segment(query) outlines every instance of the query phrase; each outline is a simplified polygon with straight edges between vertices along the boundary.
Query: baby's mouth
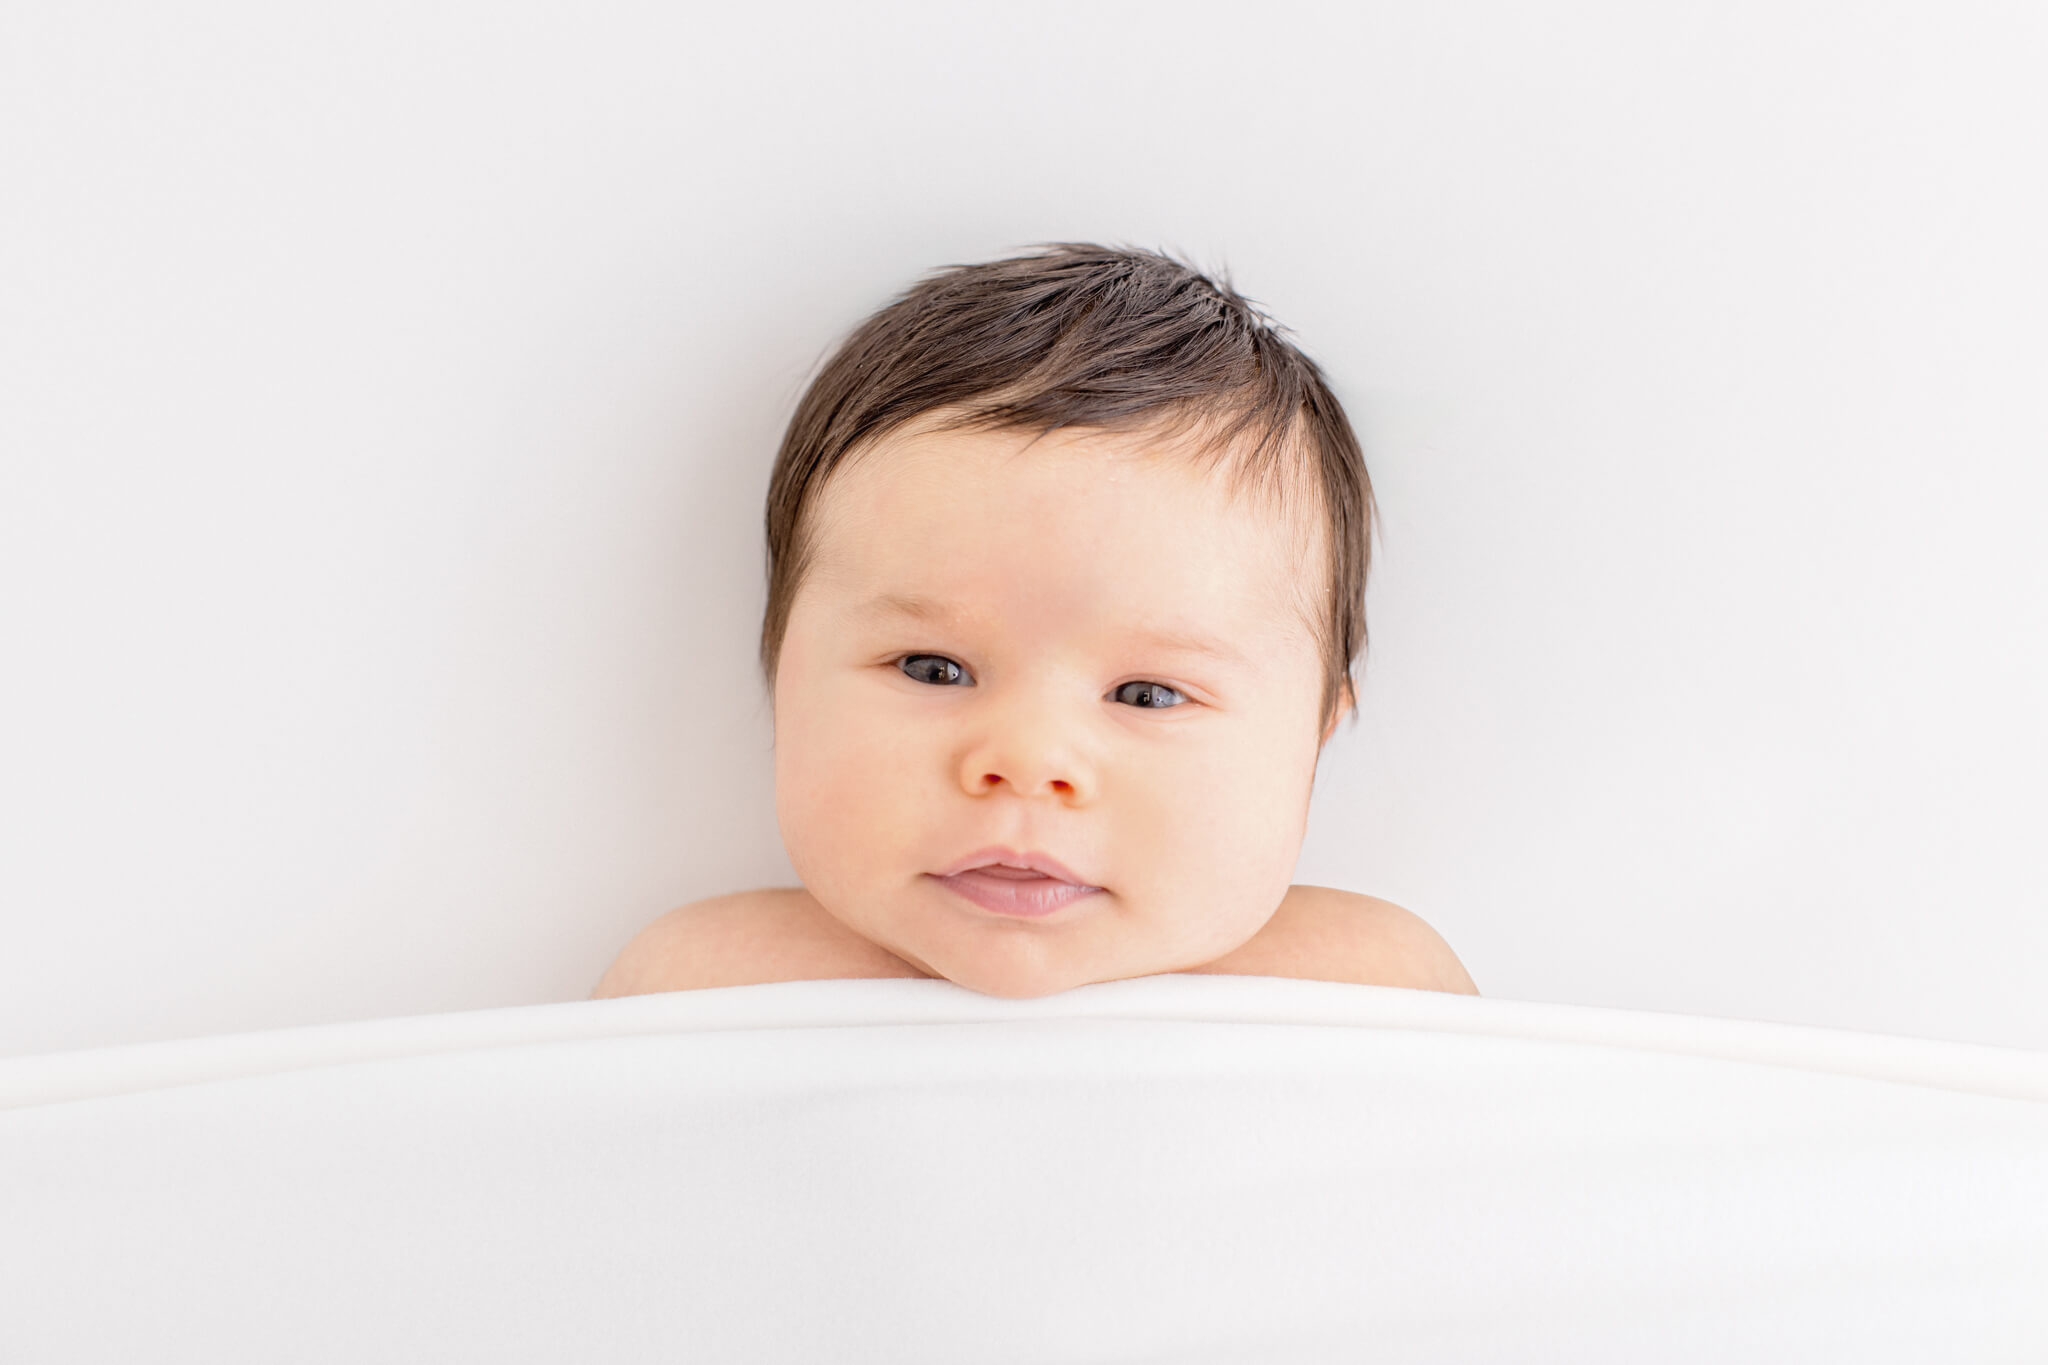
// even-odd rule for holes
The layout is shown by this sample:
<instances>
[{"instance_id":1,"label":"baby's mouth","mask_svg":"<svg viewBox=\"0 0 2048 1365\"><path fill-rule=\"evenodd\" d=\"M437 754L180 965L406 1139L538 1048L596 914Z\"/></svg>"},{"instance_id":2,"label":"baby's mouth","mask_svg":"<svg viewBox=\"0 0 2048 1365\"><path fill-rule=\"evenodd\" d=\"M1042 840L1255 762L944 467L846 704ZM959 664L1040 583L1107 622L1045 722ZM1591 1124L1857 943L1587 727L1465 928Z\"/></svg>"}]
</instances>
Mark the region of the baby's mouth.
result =
<instances>
[{"instance_id":1,"label":"baby's mouth","mask_svg":"<svg viewBox=\"0 0 2048 1365\"><path fill-rule=\"evenodd\" d=\"M1086 891L1099 890L1098 886L1083 882L1079 876L1049 854L1035 850L1021 851L1005 846L988 846L968 854L951 864L949 872L926 874L945 880L957 877L973 877L988 883L1009 882L1057 886L1072 886Z\"/></svg>"},{"instance_id":2,"label":"baby's mouth","mask_svg":"<svg viewBox=\"0 0 2048 1365\"><path fill-rule=\"evenodd\" d=\"M937 880L959 896L989 912L1005 917L1050 918L1069 906L1075 906L1101 896L1101 888L1079 885L1032 870L997 865L976 867Z\"/></svg>"}]
</instances>

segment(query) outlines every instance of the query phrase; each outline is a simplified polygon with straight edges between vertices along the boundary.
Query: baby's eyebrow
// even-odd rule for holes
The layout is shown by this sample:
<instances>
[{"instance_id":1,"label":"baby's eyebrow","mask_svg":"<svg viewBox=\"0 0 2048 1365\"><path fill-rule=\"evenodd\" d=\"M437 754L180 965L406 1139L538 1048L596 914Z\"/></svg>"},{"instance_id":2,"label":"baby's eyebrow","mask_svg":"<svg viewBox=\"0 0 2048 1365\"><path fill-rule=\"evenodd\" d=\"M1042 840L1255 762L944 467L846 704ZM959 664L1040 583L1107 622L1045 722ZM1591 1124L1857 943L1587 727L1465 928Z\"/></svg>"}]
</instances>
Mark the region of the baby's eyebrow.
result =
<instances>
[{"instance_id":1,"label":"baby's eyebrow","mask_svg":"<svg viewBox=\"0 0 2048 1365\"><path fill-rule=\"evenodd\" d=\"M1120 638L1135 641L1162 650L1201 655L1243 668L1251 666L1244 653L1227 642L1196 630L1170 625L1147 627L1129 627L1119 632ZM856 608L857 615L868 619L891 616L929 622L951 623L960 619L961 613L948 603L916 595L884 592L869 599Z\"/></svg>"}]
</instances>

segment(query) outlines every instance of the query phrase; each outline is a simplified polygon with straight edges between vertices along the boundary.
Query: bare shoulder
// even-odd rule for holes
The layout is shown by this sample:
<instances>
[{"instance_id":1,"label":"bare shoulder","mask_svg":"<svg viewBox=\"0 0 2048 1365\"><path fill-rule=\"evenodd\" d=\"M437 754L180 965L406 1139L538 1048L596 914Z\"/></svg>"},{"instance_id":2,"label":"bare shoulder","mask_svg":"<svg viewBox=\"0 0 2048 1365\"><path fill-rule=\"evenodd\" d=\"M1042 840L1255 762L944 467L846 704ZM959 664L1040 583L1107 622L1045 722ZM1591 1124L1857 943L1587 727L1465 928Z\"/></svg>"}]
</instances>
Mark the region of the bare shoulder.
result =
<instances>
[{"instance_id":1,"label":"bare shoulder","mask_svg":"<svg viewBox=\"0 0 2048 1365\"><path fill-rule=\"evenodd\" d=\"M1333 888L1301 886L1316 917L1361 966L1360 976L1375 978L1371 983L1478 996L1478 988L1449 943L1421 917L1391 901Z\"/></svg>"},{"instance_id":2,"label":"bare shoulder","mask_svg":"<svg viewBox=\"0 0 2048 1365\"><path fill-rule=\"evenodd\" d=\"M665 913L642 929L622 950L595 987L590 999L783 981L924 975L837 922L803 888L769 888L710 897Z\"/></svg>"},{"instance_id":3,"label":"bare shoulder","mask_svg":"<svg viewBox=\"0 0 2048 1365\"><path fill-rule=\"evenodd\" d=\"M600 999L688 988L685 982L710 973L716 959L724 955L726 940L742 924L741 908L754 893L737 893L705 899L670 910L643 927L622 949L603 974L590 999Z\"/></svg>"},{"instance_id":4,"label":"bare shoulder","mask_svg":"<svg viewBox=\"0 0 2048 1365\"><path fill-rule=\"evenodd\" d=\"M1291 887L1281 907L1267 927L1242 948L1202 970L1213 972L1282 976L1478 995L1478 988L1449 944L1421 917L1391 901L1334 888L1298 885Z\"/></svg>"}]
</instances>

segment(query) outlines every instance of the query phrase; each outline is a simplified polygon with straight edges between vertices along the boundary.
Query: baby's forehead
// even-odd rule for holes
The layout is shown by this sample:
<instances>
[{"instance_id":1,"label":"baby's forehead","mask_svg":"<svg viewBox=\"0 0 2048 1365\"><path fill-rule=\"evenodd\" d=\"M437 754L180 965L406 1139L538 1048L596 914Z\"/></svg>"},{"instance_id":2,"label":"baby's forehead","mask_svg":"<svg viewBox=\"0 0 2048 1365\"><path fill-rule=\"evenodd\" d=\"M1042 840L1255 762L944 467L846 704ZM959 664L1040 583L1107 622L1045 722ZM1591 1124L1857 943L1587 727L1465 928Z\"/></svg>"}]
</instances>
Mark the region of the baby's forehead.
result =
<instances>
[{"instance_id":1,"label":"baby's forehead","mask_svg":"<svg viewBox=\"0 0 2048 1365\"><path fill-rule=\"evenodd\" d=\"M1034 498L1030 510L1003 527L1004 496L982 497L973 490L1001 477L989 467L954 469L943 490L919 489L909 460L890 478L877 466L850 486L820 527L809 568L824 589L827 612L854 620L893 616L937 623L949 620L995 633L1051 629L1054 621L1118 633L1127 624L1172 624L1183 634L1228 640L1242 652L1286 643L1312 625L1324 566L1298 532L1273 510L1209 496L1164 500L1158 483L1134 483L1107 501L1057 495ZM1039 493L1073 486L1063 478L1033 479ZM887 462L904 452L881 451L876 458Z\"/></svg>"},{"instance_id":2,"label":"baby's forehead","mask_svg":"<svg viewBox=\"0 0 2048 1365\"><path fill-rule=\"evenodd\" d=\"M803 512L821 540L857 544L916 522L952 527L967 517L1005 514L1023 500L1044 523L1106 538L1117 533L1116 518L1129 513L1157 527L1160 512L1200 542L1225 538L1241 551L1286 561L1292 574L1314 559L1326 538L1324 495L1313 457L1296 447L1264 451L1251 439L1219 444L1213 431L1168 426L1126 430L1067 426L1050 430L963 427L958 414L935 409L858 443L810 487Z\"/></svg>"},{"instance_id":3,"label":"baby's forehead","mask_svg":"<svg viewBox=\"0 0 2048 1365\"><path fill-rule=\"evenodd\" d=\"M872 566L920 562L952 570L1010 551L1021 557L1086 554L1123 559L1130 572L1169 582L1206 578L1211 564L1232 563L1240 571L1295 576L1311 561L1317 528L1266 501L1217 486L1217 481L1162 467L1120 471L1092 461L1049 464L1021 475L971 461L955 463L883 452L869 468L827 492L815 510L814 559Z\"/></svg>"}]
</instances>

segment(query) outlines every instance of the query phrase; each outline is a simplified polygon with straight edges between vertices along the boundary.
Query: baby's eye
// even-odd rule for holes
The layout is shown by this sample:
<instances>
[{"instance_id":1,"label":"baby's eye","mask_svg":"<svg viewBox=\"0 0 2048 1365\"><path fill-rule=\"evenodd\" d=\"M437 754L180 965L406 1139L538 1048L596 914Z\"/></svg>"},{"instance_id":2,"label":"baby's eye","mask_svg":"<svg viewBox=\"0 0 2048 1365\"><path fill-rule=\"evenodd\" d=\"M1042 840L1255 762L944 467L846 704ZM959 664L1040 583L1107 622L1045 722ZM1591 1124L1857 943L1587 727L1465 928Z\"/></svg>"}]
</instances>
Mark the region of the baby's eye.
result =
<instances>
[{"instance_id":1,"label":"baby's eye","mask_svg":"<svg viewBox=\"0 0 2048 1365\"><path fill-rule=\"evenodd\" d=\"M957 663L941 656L922 654L905 655L896 662L906 674L920 681L950 682L965 674ZM927 661L941 665L937 670L922 668L920 661ZM938 677L920 676L927 673L936 673ZM945 676L948 669L953 673L951 677ZM903 668L908 663L911 667Z\"/></svg>"},{"instance_id":2,"label":"baby's eye","mask_svg":"<svg viewBox=\"0 0 2048 1365\"><path fill-rule=\"evenodd\" d=\"M927 654L905 655L897 661L900 669L915 680L944 684L953 682L965 676L964 671L957 663L942 656ZM1115 694L1120 696L1130 689L1142 689L1137 695L1147 699L1136 704L1139 709L1171 709L1179 704L1163 705L1151 704L1162 694L1186 700L1185 694L1161 684L1141 681L1134 681L1119 685ZM926 666L935 663L936 669Z\"/></svg>"},{"instance_id":3,"label":"baby's eye","mask_svg":"<svg viewBox=\"0 0 2048 1365\"><path fill-rule=\"evenodd\" d=\"M1141 689L1133 696L1143 696L1149 699L1135 704L1141 709L1170 709L1179 703L1155 706L1151 703L1163 694L1185 699L1185 695L1161 684L1141 681L1133 681L1119 686L1116 690L1116 694L1121 695L1128 689Z\"/></svg>"}]
</instances>

